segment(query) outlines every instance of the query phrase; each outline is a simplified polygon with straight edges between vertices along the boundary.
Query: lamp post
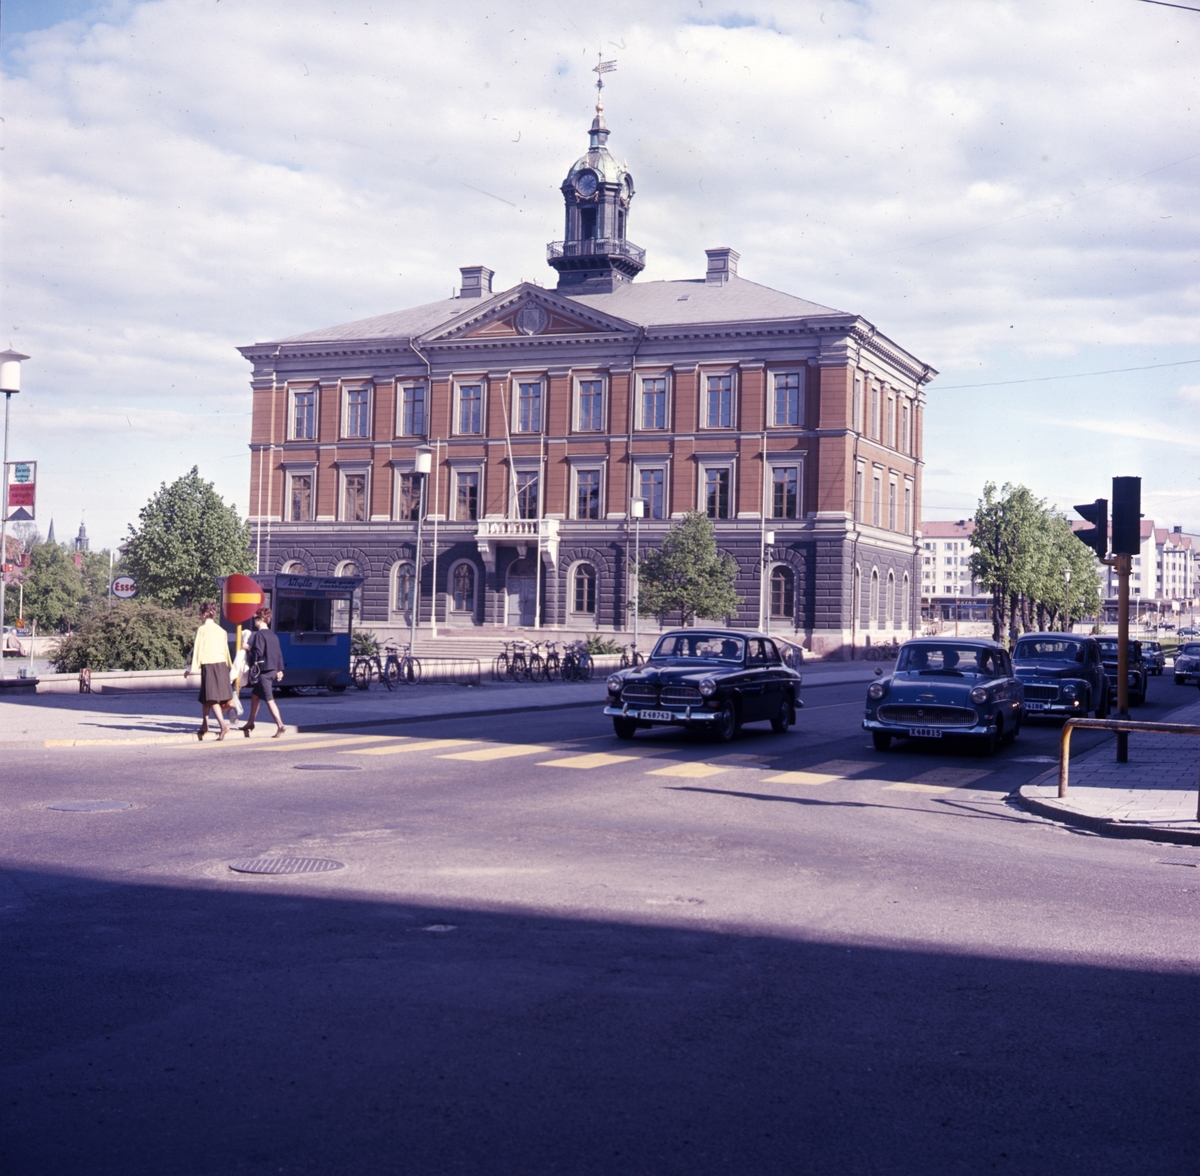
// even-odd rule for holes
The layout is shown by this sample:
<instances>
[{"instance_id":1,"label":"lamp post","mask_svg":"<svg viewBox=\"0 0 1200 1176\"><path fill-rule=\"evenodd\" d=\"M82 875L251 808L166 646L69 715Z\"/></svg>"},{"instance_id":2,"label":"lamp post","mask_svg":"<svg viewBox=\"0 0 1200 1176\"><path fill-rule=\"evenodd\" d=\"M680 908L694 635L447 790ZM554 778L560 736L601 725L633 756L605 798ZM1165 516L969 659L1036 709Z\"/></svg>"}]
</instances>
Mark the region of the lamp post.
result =
<instances>
[{"instance_id":1,"label":"lamp post","mask_svg":"<svg viewBox=\"0 0 1200 1176\"><path fill-rule=\"evenodd\" d=\"M1064 631L1069 633L1072 629L1070 606L1070 591L1071 571L1069 567L1064 567L1063 573L1064 575L1065 588L1066 610L1064 626Z\"/></svg>"},{"instance_id":2,"label":"lamp post","mask_svg":"<svg viewBox=\"0 0 1200 1176\"><path fill-rule=\"evenodd\" d=\"M772 603L770 581L766 571L768 565L773 557L773 548L776 536L774 531L763 531L762 536L763 543L762 552L762 563L760 573L760 582L763 586L760 590L760 598L765 598L765 604L763 610L763 631L769 635L769 629Z\"/></svg>"},{"instance_id":3,"label":"lamp post","mask_svg":"<svg viewBox=\"0 0 1200 1176\"><path fill-rule=\"evenodd\" d=\"M427 479L432 467L432 449L428 446L418 446L415 451L413 473L421 479L419 492L416 543L411 611L410 638L410 653L414 653L420 601L422 532L423 517L425 512L425 494ZM434 599L436 602L436 586L434 586Z\"/></svg>"},{"instance_id":4,"label":"lamp post","mask_svg":"<svg viewBox=\"0 0 1200 1176\"><path fill-rule=\"evenodd\" d=\"M0 493L0 564L7 562L7 522L9 509L8 498L8 467L9 427L11 396L20 392L20 366L22 361L31 357L10 349L0 352L0 388L5 398L5 409L3 451L3 489ZM5 575L0 572L0 679L5 676L3 653L6 642L4 627L6 618L5 603Z\"/></svg>"},{"instance_id":5,"label":"lamp post","mask_svg":"<svg viewBox=\"0 0 1200 1176\"><path fill-rule=\"evenodd\" d=\"M633 644L634 664L637 664L639 629L640 597L640 521L645 515L645 500L640 498L632 498L630 504L630 513L634 521L635 541L633 597Z\"/></svg>"}]
</instances>

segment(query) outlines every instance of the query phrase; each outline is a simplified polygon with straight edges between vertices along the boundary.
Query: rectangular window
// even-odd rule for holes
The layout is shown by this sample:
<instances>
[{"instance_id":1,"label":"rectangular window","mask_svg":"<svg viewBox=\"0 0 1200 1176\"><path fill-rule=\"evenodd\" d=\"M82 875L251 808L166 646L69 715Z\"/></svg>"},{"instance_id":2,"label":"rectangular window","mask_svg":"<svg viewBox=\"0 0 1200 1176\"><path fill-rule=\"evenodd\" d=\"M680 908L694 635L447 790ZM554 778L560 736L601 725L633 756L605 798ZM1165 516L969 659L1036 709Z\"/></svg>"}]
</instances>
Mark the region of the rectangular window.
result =
<instances>
[{"instance_id":1,"label":"rectangular window","mask_svg":"<svg viewBox=\"0 0 1200 1176\"><path fill-rule=\"evenodd\" d=\"M641 417L640 428L645 429L665 429L667 425L667 378L647 378L642 380Z\"/></svg>"},{"instance_id":2,"label":"rectangular window","mask_svg":"<svg viewBox=\"0 0 1200 1176\"><path fill-rule=\"evenodd\" d=\"M423 385L412 385L403 387L401 394L401 435L425 436L425 389Z\"/></svg>"},{"instance_id":3,"label":"rectangular window","mask_svg":"<svg viewBox=\"0 0 1200 1176\"><path fill-rule=\"evenodd\" d=\"M863 418L863 387L861 375L855 374L853 384L852 423L852 430L861 434Z\"/></svg>"},{"instance_id":4,"label":"rectangular window","mask_svg":"<svg viewBox=\"0 0 1200 1176\"><path fill-rule=\"evenodd\" d=\"M600 470L579 470L576 474L576 518L598 520L600 516Z\"/></svg>"},{"instance_id":5,"label":"rectangular window","mask_svg":"<svg viewBox=\"0 0 1200 1176\"><path fill-rule=\"evenodd\" d=\"M860 522L864 521L864 485L865 473L861 466L856 469L854 489L854 504L853 508L855 521Z\"/></svg>"},{"instance_id":6,"label":"rectangular window","mask_svg":"<svg viewBox=\"0 0 1200 1176\"><path fill-rule=\"evenodd\" d=\"M897 530L897 510L898 496L897 485L895 481L890 481L889 486L888 515L888 528L893 531Z\"/></svg>"},{"instance_id":7,"label":"rectangular window","mask_svg":"<svg viewBox=\"0 0 1200 1176\"><path fill-rule=\"evenodd\" d=\"M911 484L906 483L904 493L904 531L907 535L912 533L912 488Z\"/></svg>"},{"instance_id":8,"label":"rectangular window","mask_svg":"<svg viewBox=\"0 0 1200 1176\"><path fill-rule=\"evenodd\" d=\"M479 473L474 471L466 472L459 471L456 475L455 517L457 521L476 521L479 516Z\"/></svg>"},{"instance_id":9,"label":"rectangular window","mask_svg":"<svg viewBox=\"0 0 1200 1176\"><path fill-rule=\"evenodd\" d=\"M517 517L521 519L535 519L539 517L539 473L535 471L518 471L516 475L516 509Z\"/></svg>"},{"instance_id":10,"label":"rectangular window","mask_svg":"<svg viewBox=\"0 0 1200 1176\"><path fill-rule=\"evenodd\" d=\"M414 521L419 517L420 497L420 488L417 475L410 473L398 474L397 501L397 519L401 521Z\"/></svg>"},{"instance_id":11,"label":"rectangular window","mask_svg":"<svg viewBox=\"0 0 1200 1176\"><path fill-rule=\"evenodd\" d=\"M773 423L777 426L799 426L801 422L801 376L799 372L776 374L774 378L774 400Z\"/></svg>"},{"instance_id":12,"label":"rectangular window","mask_svg":"<svg viewBox=\"0 0 1200 1176\"><path fill-rule=\"evenodd\" d=\"M880 475L876 474L873 479L872 522L872 526L879 527L881 523L882 495L882 484Z\"/></svg>"},{"instance_id":13,"label":"rectangular window","mask_svg":"<svg viewBox=\"0 0 1200 1176\"><path fill-rule=\"evenodd\" d=\"M482 430L482 384L464 384L459 386L458 433L463 434L480 434Z\"/></svg>"},{"instance_id":14,"label":"rectangular window","mask_svg":"<svg viewBox=\"0 0 1200 1176\"><path fill-rule=\"evenodd\" d=\"M725 519L729 517L729 495L730 473L729 468L710 468L705 470L705 505L707 516L711 519Z\"/></svg>"},{"instance_id":15,"label":"rectangular window","mask_svg":"<svg viewBox=\"0 0 1200 1176\"><path fill-rule=\"evenodd\" d=\"M798 467L773 467L772 472L772 518L794 519L798 518Z\"/></svg>"},{"instance_id":16,"label":"rectangular window","mask_svg":"<svg viewBox=\"0 0 1200 1176\"><path fill-rule=\"evenodd\" d=\"M665 470L661 468L641 468L639 472L639 497L645 501L645 517L652 519L663 519L665 515Z\"/></svg>"},{"instance_id":17,"label":"rectangular window","mask_svg":"<svg viewBox=\"0 0 1200 1176\"><path fill-rule=\"evenodd\" d=\"M904 453L912 453L911 422L911 410L909 402L907 400L903 401L901 424L902 430L901 447Z\"/></svg>"},{"instance_id":18,"label":"rectangular window","mask_svg":"<svg viewBox=\"0 0 1200 1176\"><path fill-rule=\"evenodd\" d=\"M313 476L309 474L293 474L291 478L289 514L288 520L298 522L312 520L312 504Z\"/></svg>"},{"instance_id":19,"label":"rectangular window","mask_svg":"<svg viewBox=\"0 0 1200 1176\"><path fill-rule=\"evenodd\" d=\"M869 435L876 439L880 439L880 390L878 385L872 381L870 392L870 428Z\"/></svg>"},{"instance_id":20,"label":"rectangular window","mask_svg":"<svg viewBox=\"0 0 1200 1176\"><path fill-rule=\"evenodd\" d=\"M888 396L887 401L886 434L886 442L889 447L896 448L895 426L896 422L896 405L894 397Z\"/></svg>"},{"instance_id":21,"label":"rectangular window","mask_svg":"<svg viewBox=\"0 0 1200 1176\"><path fill-rule=\"evenodd\" d=\"M316 438L316 392L312 391L294 392L293 398L292 438L296 440L310 440Z\"/></svg>"},{"instance_id":22,"label":"rectangular window","mask_svg":"<svg viewBox=\"0 0 1200 1176\"><path fill-rule=\"evenodd\" d=\"M708 376L705 424L710 428L732 428L732 376Z\"/></svg>"},{"instance_id":23,"label":"rectangular window","mask_svg":"<svg viewBox=\"0 0 1200 1176\"><path fill-rule=\"evenodd\" d=\"M349 438L364 438L370 436L369 421L369 406L370 394L368 388L350 389L346 395L346 415L345 436Z\"/></svg>"},{"instance_id":24,"label":"rectangular window","mask_svg":"<svg viewBox=\"0 0 1200 1176\"><path fill-rule=\"evenodd\" d=\"M582 431L598 431L604 429L604 383L600 380L580 380L579 385L578 416L578 429Z\"/></svg>"},{"instance_id":25,"label":"rectangular window","mask_svg":"<svg viewBox=\"0 0 1200 1176\"><path fill-rule=\"evenodd\" d=\"M542 419L542 382L520 382L518 388L516 432L540 432Z\"/></svg>"},{"instance_id":26,"label":"rectangular window","mask_svg":"<svg viewBox=\"0 0 1200 1176\"><path fill-rule=\"evenodd\" d=\"M345 474L343 480L343 501L342 520L349 522L366 522L366 474L359 474Z\"/></svg>"}]
</instances>

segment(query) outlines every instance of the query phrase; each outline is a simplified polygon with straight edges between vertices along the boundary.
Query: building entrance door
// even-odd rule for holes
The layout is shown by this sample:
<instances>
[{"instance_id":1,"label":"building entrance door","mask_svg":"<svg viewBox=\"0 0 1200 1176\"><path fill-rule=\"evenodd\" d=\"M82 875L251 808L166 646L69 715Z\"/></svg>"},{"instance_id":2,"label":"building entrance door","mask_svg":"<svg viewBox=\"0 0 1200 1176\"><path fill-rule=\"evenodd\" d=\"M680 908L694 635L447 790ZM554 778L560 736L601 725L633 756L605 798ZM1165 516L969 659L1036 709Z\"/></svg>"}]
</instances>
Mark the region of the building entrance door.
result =
<instances>
[{"instance_id":1,"label":"building entrance door","mask_svg":"<svg viewBox=\"0 0 1200 1176\"><path fill-rule=\"evenodd\" d=\"M536 582L536 564L532 558L526 557L514 562L509 568L507 580L507 612L506 623L510 626L531 627L535 625L536 602L537 593Z\"/></svg>"}]
</instances>

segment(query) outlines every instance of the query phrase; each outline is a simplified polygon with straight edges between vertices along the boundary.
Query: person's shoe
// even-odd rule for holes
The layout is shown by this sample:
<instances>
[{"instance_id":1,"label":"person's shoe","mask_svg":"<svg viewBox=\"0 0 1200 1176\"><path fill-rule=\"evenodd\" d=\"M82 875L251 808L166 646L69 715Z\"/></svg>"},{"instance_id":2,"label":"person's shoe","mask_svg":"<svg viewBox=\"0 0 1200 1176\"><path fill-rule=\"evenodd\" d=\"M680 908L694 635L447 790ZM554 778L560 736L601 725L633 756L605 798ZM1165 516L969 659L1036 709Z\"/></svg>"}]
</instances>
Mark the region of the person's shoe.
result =
<instances>
[{"instance_id":1,"label":"person's shoe","mask_svg":"<svg viewBox=\"0 0 1200 1176\"><path fill-rule=\"evenodd\" d=\"M242 731L245 737L249 737L255 726L253 722L248 722L242 727Z\"/></svg>"},{"instance_id":2,"label":"person's shoe","mask_svg":"<svg viewBox=\"0 0 1200 1176\"><path fill-rule=\"evenodd\" d=\"M221 729L217 737L216 741L223 741L223 740L229 732L230 728L228 725L224 725Z\"/></svg>"},{"instance_id":3,"label":"person's shoe","mask_svg":"<svg viewBox=\"0 0 1200 1176\"><path fill-rule=\"evenodd\" d=\"M285 734L286 728L280 725L277 729L272 738L278 738Z\"/></svg>"},{"instance_id":4,"label":"person's shoe","mask_svg":"<svg viewBox=\"0 0 1200 1176\"><path fill-rule=\"evenodd\" d=\"M196 732L198 740L202 741L205 735L208 731L208 726L205 722Z\"/></svg>"}]
</instances>

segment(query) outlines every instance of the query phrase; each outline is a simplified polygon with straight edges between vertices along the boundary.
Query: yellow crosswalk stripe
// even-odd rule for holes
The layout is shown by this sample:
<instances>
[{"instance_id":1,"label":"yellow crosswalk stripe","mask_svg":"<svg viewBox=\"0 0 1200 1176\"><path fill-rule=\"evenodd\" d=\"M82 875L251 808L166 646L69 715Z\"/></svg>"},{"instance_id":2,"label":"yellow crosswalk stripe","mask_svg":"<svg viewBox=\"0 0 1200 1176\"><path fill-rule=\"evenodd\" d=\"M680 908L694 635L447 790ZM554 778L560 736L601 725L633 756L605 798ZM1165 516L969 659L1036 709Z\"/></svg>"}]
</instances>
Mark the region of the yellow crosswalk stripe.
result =
<instances>
[{"instance_id":1,"label":"yellow crosswalk stripe","mask_svg":"<svg viewBox=\"0 0 1200 1176\"><path fill-rule=\"evenodd\" d=\"M765 783L778 783L812 785L822 785L843 778L840 776L809 771L786 771L766 778Z\"/></svg>"},{"instance_id":2,"label":"yellow crosswalk stripe","mask_svg":"<svg viewBox=\"0 0 1200 1176\"><path fill-rule=\"evenodd\" d=\"M430 740L415 740L400 742L384 747L358 748L344 751L340 754L381 756L436 749L440 749L480 742L470 739L432 739Z\"/></svg>"},{"instance_id":3,"label":"yellow crosswalk stripe","mask_svg":"<svg viewBox=\"0 0 1200 1176\"><path fill-rule=\"evenodd\" d=\"M653 775L689 778L703 778L729 771L729 767L723 767L708 763L694 762L692 763L680 763L653 770L646 774Z\"/></svg>"},{"instance_id":4,"label":"yellow crosswalk stripe","mask_svg":"<svg viewBox=\"0 0 1200 1176\"><path fill-rule=\"evenodd\" d=\"M451 759L478 762L515 757L550 751L550 747L539 745L510 744L493 746L472 751L455 753L437 757Z\"/></svg>"},{"instance_id":5,"label":"yellow crosswalk stripe","mask_svg":"<svg viewBox=\"0 0 1200 1176\"><path fill-rule=\"evenodd\" d=\"M841 778L859 774L877 768L878 765L872 762L845 760L832 760L810 766L809 771L825 774Z\"/></svg>"},{"instance_id":6,"label":"yellow crosswalk stripe","mask_svg":"<svg viewBox=\"0 0 1200 1176\"><path fill-rule=\"evenodd\" d=\"M915 777L914 782L929 784L936 784L957 787L964 787L976 781L993 773L993 769L967 769L948 767L942 767L925 772Z\"/></svg>"},{"instance_id":7,"label":"yellow crosswalk stripe","mask_svg":"<svg viewBox=\"0 0 1200 1176\"><path fill-rule=\"evenodd\" d=\"M537 766L550 766L577 769L591 769L634 760L642 757L634 755L621 755L597 752L566 757L553 760L540 762Z\"/></svg>"},{"instance_id":8,"label":"yellow crosswalk stripe","mask_svg":"<svg viewBox=\"0 0 1200 1176\"><path fill-rule=\"evenodd\" d=\"M834 760L811 766L809 769L788 771L766 778L765 782L809 785L813 786L843 780L847 777L875 767L874 763L859 761Z\"/></svg>"},{"instance_id":9,"label":"yellow crosswalk stripe","mask_svg":"<svg viewBox=\"0 0 1200 1176\"><path fill-rule=\"evenodd\" d=\"M367 735L348 737L311 739L311 741L286 735L277 740L272 739L268 742L254 742L252 735L250 745L253 750L275 752L330 748L358 743L375 742L394 740L401 737L393 736Z\"/></svg>"},{"instance_id":10,"label":"yellow crosswalk stripe","mask_svg":"<svg viewBox=\"0 0 1200 1176\"><path fill-rule=\"evenodd\" d=\"M921 793L943 793L955 790L953 786L938 785L913 782L899 782L885 786L884 790L891 790Z\"/></svg>"}]
</instances>

